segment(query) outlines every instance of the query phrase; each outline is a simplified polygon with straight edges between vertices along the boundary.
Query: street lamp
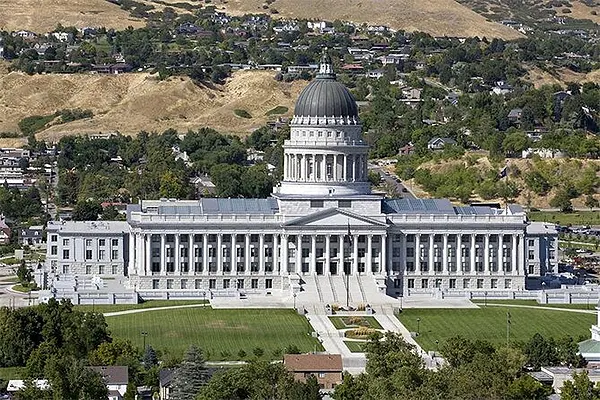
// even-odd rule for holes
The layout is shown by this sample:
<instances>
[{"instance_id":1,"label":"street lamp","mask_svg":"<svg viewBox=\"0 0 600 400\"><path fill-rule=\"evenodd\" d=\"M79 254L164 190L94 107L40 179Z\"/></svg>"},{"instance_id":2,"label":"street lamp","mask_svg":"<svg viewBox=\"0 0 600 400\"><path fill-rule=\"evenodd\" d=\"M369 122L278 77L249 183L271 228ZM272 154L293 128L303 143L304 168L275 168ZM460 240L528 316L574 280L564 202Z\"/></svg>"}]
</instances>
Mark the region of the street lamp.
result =
<instances>
[{"instance_id":1,"label":"street lamp","mask_svg":"<svg viewBox=\"0 0 600 400\"><path fill-rule=\"evenodd\" d=\"M487 307L487 294L488 294L486 290L484 293L484 307Z\"/></svg>"},{"instance_id":2,"label":"street lamp","mask_svg":"<svg viewBox=\"0 0 600 400\"><path fill-rule=\"evenodd\" d=\"M435 340L436 348L436 353L439 354L439 340Z\"/></svg>"},{"instance_id":3,"label":"street lamp","mask_svg":"<svg viewBox=\"0 0 600 400\"><path fill-rule=\"evenodd\" d=\"M146 348L146 337L148 334L148 332L146 331L142 331L141 334L143 337L143 349L145 352Z\"/></svg>"},{"instance_id":4,"label":"street lamp","mask_svg":"<svg viewBox=\"0 0 600 400\"><path fill-rule=\"evenodd\" d=\"M420 334L420 323L421 319L419 318L417 318L417 336L421 335Z\"/></svg>"},{"instance_id":5,"label":"street lamp","mask_svg":"<svg viewBox=\"0 0 600 400\"><path fill-rule=\"evenodd\" d=\"M399 296L400 300L400 309L402 312L403 308L403 295L402 292Z\"/></svg>"},{"instance_id":6,"label":"street lamp","mask_svg":"<svg viewBox=\"0 0 600 400\"><path fill-rule=\"evenodd\" d=\"M296 310L296 299L297 295L298 294L294 293L293 294L294 310Z\"/></svg>"}]
</instances>

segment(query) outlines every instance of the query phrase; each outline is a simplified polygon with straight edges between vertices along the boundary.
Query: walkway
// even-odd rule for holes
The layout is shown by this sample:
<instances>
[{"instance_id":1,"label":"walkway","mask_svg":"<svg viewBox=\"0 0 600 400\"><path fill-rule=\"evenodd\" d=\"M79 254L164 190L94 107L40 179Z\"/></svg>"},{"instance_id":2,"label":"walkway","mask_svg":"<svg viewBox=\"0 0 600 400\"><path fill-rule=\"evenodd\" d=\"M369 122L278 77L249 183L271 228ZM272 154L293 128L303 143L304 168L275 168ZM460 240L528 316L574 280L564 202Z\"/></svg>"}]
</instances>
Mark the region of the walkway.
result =
<instances>
[{"instance_id":1,"label":"walkway","mask_svg":"<svg viewBox=\"0 0 600 400\"><path fill-rule=\"evenodd\" d=\"M580 313L593 314L597 314L597 311L593 310L588 310L568 308L550 307L541 306L519 305L513 304L491 303L487 302L487 306L501 307L524 308L539 309L555 311L562 311ZM477 305L482 306L482 303Z\"/></svg>"},{"instance_id":2,"label":"walkway","mask_svg":"<svg viewBox=\"0 0 600 400\"><path fill-rule=\"evenodd\" d=\"M109 317L147 312L165 310L187 308L210 307L210 304L187 304L189 305L166 306L162 307L144 308L139 308L127 310L112 312L106 312L102 314L106 317Z\"/></svg>"}]
</instances>

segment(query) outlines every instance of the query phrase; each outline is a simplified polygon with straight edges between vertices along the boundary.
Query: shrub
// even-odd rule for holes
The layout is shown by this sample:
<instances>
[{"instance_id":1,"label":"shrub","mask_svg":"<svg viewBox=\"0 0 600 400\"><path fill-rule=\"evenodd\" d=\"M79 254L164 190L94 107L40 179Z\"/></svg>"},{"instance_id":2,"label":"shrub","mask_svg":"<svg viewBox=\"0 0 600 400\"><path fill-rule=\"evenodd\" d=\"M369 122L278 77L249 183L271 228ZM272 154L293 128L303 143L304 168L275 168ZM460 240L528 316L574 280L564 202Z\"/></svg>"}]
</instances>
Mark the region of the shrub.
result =
<instances>
[{"instance_id":1,"label":"shrub","mask_svg":"<svg viewBox=\"0 0 600 400\"><path fill-rule=\"evenodd\" d=\"M270 110L265 113L266 116L282 114L284 114L288 111L288 107L282 106L278 106Z\"/></svg>"},{"instance_id":2,"label":"shrub","mask_svg":"<svg viewBox=\"0 0 600 400\"><path fill-rule=\"evenodd\" d=\"M373 335L378 333L378 331L374 329L366 327L358 327L360 328L353 329L345 332L345 337L350 338L363 339L367 339L371 337Z\"/></svg>"},{"instance_id":3,"label":"shrub","mask_svg":"<svg viewBox=\"0 0 600 400\"><path fill-rule=\"evenodd\" d=\"M235 109L234 112L235 115L242 118L246 118L248 119L252 118L251 114L247 111L242 109Z\"/></svg>"},{"instance_id":4,"label":"shrub","mask_svg":"<svg viewBox=\"0 0 600 400\"><path fill-rule=\"evenodd\" d=\"M246 353L243 349L240 349L238 352L238 357L239 359L243 359L245 358L247 354Z\"/></svg>"},{"instance_id":5,"label":"shrub","mask_svg":"<svg viewBox=\"0 0 600 400\"><path fill-rule=\"evenodd\" d=\"M253 349L253 354L257 357L262 357L264 353L264 350L262 348L258 347L257 347Z\"/></svg>"},{"instance_id":6,"label":"shrub","mask_svg":"<svg viewBox=\"0 0 600 400\"><path fill-rule=\"evenodd\" d=\"M19 128L23 134L28 135L34 134L40 131L50 122L56 117L56 114L42 116L40 115L36 115L24 118L20 120L18 124Z\"/></svg>"}]
</instances>

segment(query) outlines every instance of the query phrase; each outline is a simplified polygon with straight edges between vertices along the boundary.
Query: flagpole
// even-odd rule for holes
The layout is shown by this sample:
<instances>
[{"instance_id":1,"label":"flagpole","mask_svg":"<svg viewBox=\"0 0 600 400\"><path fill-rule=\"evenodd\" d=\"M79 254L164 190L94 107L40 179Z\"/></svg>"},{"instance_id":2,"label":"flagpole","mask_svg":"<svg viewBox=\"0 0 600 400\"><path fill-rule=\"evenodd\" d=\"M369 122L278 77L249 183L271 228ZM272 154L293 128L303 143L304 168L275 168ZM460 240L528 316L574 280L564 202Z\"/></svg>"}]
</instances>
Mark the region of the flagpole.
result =
<instances>
[{"instance_id":1,"label":"flagpole","mask_svg":"<svg viewBox=\"0 0 600 400\"><path fill-rule=\"evenodd\" d=\"M507 346L509 345L510 335L510 328L511 322L510 317L510 312L507 312Z\"/></svg>"},{"instance_id":2,"label":"flagpole","mask_svg":"<svg viewBox=\"0 0 600 400\"><path fill-rule=\"evenodd\" d=\"M346 261L344 259L343 264L344 271L346 275L346 308L349 309L349 273L350 267L349 265L348 270L345 265ZM349 251L352 244L352 238L350 228L350 223L348 218L348 232L347 230L348 247L345 249ZM346 254L347 252L343 253ZM353 260L352 257L351 260Z\"/></svg>"}]
</instances>

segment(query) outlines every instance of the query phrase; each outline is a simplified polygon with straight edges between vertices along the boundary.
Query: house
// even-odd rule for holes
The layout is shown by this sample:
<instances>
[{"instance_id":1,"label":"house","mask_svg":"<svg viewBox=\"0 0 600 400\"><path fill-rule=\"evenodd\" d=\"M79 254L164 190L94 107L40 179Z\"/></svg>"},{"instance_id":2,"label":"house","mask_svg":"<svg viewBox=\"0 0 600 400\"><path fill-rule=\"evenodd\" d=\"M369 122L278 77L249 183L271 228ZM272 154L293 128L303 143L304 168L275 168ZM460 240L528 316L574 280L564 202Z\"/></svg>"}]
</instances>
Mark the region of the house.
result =
<instances>
[{"instance_id":1,"label":"house","mask_svg":"<svg viewBox=\"0 0 600 400\"><path fill-rule=\"evenodd\" d=\"M313 72L318 70L318 65L316 64L310 64L308 65L294 65L288 66L288 73L294 73L298 74L304 72L302 71Z\"/></svg>"},{"instance_id":2,"label":"house","mask_svg":"<svg viewBox=\"0 0 600 400\"><path fill-rule=\"evenodd\" d=\"M379 59L382 63L384 66L389 65L396 65L401 64L404 60L408 59L409 55L405 54L399 54L393 53L395 54L390 54L379 57Z\"/></svg>"},{"instance_id":3,"label":"house","mask_svg":"<svg viewBox=\"0 0 600 400\"><path fill-rule=\"evenodd\" d=\"M345 72L347 72L353 74L362 73L364 70L363 66L359 64L345 64L341 69Z\"/></svg>"},{"instance_id":4,"label":"house","mask_svg":"<svg viewBox=\"0 0 600 400\"><path fill-rule=\"evenodd\" d=\"M159 394L161 400L169 400L172 387L172 383L174 378L176 369L161 369L159 372Z\"/></svg>"},{"instance_id":5,"label":"house","mask_svg":"<svg viewBox=\"0 0 600 400\"><path fill-rule=\"evenodd\" d=\"M510 122L514 124L520 124L523 110L520 108L515 108L510 110L507 117L509 121Z\"/></svg>"},{"instance_id":6,"label":"house","mask_svg":"<svg viewBox=\"0 0 600 400\"><path fill-rule=\"evenodd\" d=\"M513 91L513 87L506 82L504 81L498 81L492 89L492 93L498 95L505 95L512 92Z\"/></svg>"},{"instance_id":7,"label":"house","mask_svg":"<svg viewBox=\"0 0 600 400\"><path fill-rule=\"evenodd\" d=\"M3 215L0 215L0 244L5 245L10 243L11 234L11 230L6 223Z\"/></svg>"},{"instance_id":8,"label":"house","mask_svg":"<svg viewBox=\"0 0 600 400\"><path fill-rule=\"evenodd\" d=\"M565 154L558 149L538 148L529 148L522 151L522 158L529 158L534 155L536 155L542 158L564 158Z\"/></svg>"},{"instance_id":9,"label":"house","mask_svg":"<svg viewBox=\"0 0 600 400\"><path fill-rule=\"evenodd\" d=\"M108 389L108 400L121 400L125 394L129 380L128 373L128 366L95 366L89 368L96 372L100 373Z\"/></svg>"},{"instance_id":10,"label":"house","mask_svg":"<svg viewBox=\"0 0 600 400\"><path fill-rule=\"evenodd\" d=\"M436 137L430 140L427 145L428 149L434 151L439 150L443 150L445 146L450 145L456 145L457 143L454 139L450 138L446 138Z\"/></svg>"},{"instance_id":11,"label":"house","mask_svg":"<svg viewBox=\"0 0 600 400\"><path fill-rule=\"evenodd\" d=\"M25 381L17 379L15 380L9 380L6 390L9 393L15 393L24 388L25 388ZM32 381L38 389L43 390L49 390L50 386L47 379L39 379Z\"/></svg>"},{"instance_id":12,"label":"house","mask_svg":"<svg viewBox=\"0 0 600 400\"><path fill-rule=\"evenodd\" d=\"M19 230L19 242L21 245L38 246L43 244L43 226L32 226L28 228L23 228Z\"/></svg>"},{"instance_id":13,"label":"house","mask_svg":"<svg viewBox=\"0 0 600 400\"><path fill-rule=\"evenodd\" d=\"M52 37L60 42L69 42L73 40L73 34L70 32L54 32L50 34Z\"/></svg>"},{"instance_id":14,"label":"house","mask_svg":"<svg viewBox=\"0 0 600 400\"><path fill-rule=\"evenodd\" d=\"M293 374L295 379L299 381L305 382L307 378L311 375L315 376L319 385L323 389L332 389L342 382L342 362L341 355L337 354L286 354L284 357L284 366Z\"/></svg>"},{"instance_id":15,"label":"house","mask_svg":"<svg viewBox=\"0 0 600 400\"><path fill-rule=\"evenodd\" d=\"M445 96L445 100L447 100L453 105L458 105L459 99L459 94L455 92L450 92Z\"/></svg>"},{"instance_id":16,"label":"house","mask_svg":"<svg viewBox=\"0 0 600 400\"><path fill-rule=\"evenodd\" d=\"M587 372L589 380L594 384L600 382L600 370L595 368L581 368L559 367L541 367L540 371L532 372L528 374L541 383L552 387L557 394L560 394L566 380L573 380L573 374L578 373Z\"/></svg>"},{"instance_id":17,"label":"house","mask_svg":"<svg viewBox=\"0 0 600 400\"><path fill-rule=\"evenodd\" d=\"M25 30L18 30L20 31L13 32L12 35L14 37L18 36L25 40L32 40L36 38L37 36L37 34L33 32Z\"/></svg>"},{"instance_id":18,"label":"house","mask_svg":"<svg viewBox=\"0 0 600 400\"><path fill-rule=\"evenodd\" d=\"M409 143L399 149L398 155L403 156L411 155L413 154L415 150L415 146L411 143Z\"/></svg>"},{"instance_id":19,"label":"house","mask_svg":"<svg viewBox=\"0 0 600 400\"><path fill-rule=\"evenodd\" d=\"M367 78L371 78L378 79L383 77L385 73L383 69L377 69L373 70L367 71L366 76Z\"/></svg>"},{"instance_id":20,"label":"house","mask_svg":"<svg viewBox=\"0 0 600 400\"><path fill-rule=\"evenodd\" d=\"M399 101L415 109L422 101L421 97L422 93L422 89L418 88L412 88L408 87L402 89L403 98L399 99Z\"/></svg>"}]
</instances>

